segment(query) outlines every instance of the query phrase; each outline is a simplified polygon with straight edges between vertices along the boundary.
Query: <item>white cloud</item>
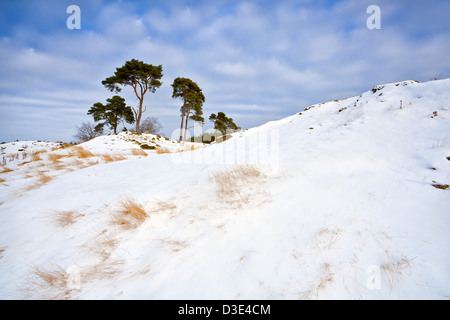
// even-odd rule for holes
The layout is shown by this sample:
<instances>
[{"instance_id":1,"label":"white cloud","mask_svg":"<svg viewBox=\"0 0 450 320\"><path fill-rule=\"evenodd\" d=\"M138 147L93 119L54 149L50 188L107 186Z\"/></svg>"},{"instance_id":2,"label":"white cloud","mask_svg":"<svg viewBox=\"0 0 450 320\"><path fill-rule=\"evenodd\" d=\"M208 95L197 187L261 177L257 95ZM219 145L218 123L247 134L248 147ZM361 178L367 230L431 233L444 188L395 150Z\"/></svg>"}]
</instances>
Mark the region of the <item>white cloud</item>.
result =
<instances>
[{"instance_id":1,"label":"white cloud","mask_svg":"<svg viewBox=\"0 0 450 320\"><path fill-rule=\"evenodd\" d=\"M367 1L344 0L332 5L310 1L245 2L193 3L190 7L178 2L144 6L125 1L107 4L101 7L98 1L93 7L100 8L96 14L90 13L86 19L96 19L93 27L71 32L62 28L45 34L26 25L16 25L13 35L0 39L0 108L3 120L7 118L10 138L14 138L14 124L33 118L35 112L52 122L58 114L58 119L72 129L83 119L92 103L104 100L112 94L101 85L102 80L110 75L127 60L136 58L155 65L163 64L164 72L163 85L156 93L145 96L150 111L144 116L161 116L165 132L178 127L180 102L171 98L171 83L176 76L188 77L197 82L206 96L205 112L231 112L237 120L242 115L242 127L294 113L310 104L358 93L376 84L414 78L425 80L436 74L450 72L447 54L450 50L450 32L446 29L439 30L434 26L429 26L436 34L429 34L419 12L408 13L397 3L381 1L383 19L382 30L372 32L365 28ZM435 11L442 21L442 14L435 3L425 9L424 21L428 21ZM127 87L121 93L130 105L136 103L133 93ZM408 31L412 22L416 33L425 28L422 32L428 36L416 36ZM71 139L59 136L59 131L43 127L58 139ZM17 112L8 113L13 108L27 110L20 118ZM68 112L54 112L58 105ZM411 1L413 8L419 6L417 1ZM409 21L403 17L409 15L415 20Z\"/></svg>"}]
</instances>

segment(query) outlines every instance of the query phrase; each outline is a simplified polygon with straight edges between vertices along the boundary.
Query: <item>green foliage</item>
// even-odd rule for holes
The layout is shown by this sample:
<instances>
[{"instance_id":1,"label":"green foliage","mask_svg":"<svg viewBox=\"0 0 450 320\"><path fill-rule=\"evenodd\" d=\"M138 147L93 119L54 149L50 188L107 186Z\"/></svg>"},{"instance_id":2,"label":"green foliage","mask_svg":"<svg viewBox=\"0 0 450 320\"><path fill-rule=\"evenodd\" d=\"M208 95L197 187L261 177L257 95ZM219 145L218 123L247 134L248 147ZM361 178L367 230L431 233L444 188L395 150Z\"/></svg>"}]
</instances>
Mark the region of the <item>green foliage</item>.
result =
<instances>
[{"instance_id":1,"label":"green foliage","mask_svg":"<svg viewBox=\"0 0 450 320\"><path fill-rule=\"evenodd\" d=\"M162 65L154 66L135 59L130 60L132 61L126 61L125 65L116 69L115 75L102 81L102 84L108 89L113 92L121 92L121 86L131 85L135 91L139 90L142 95L140 97L136 91L138 99L149 90L153 93L162 85L161 79L163 75L162 72Z\"/></svg>"},{"instance_id":2,"label":"green foliage","mask_svg":"<svg viewBox=\"0 0 450 320\"><path fill-rule=\"evenodd\" d=\"M219 131L224 135L228 132L232 132L241 129L241 128L237 126L234 122L232 118L228 118L223 112L218 112L218 114L211 114L210 118L208 119L214 123L214 128Z\"/></svg>"},{"instance_id":3,"label":"green foliage","mask_svg":"<svg viewBox=\"0 0 450 320\"><path fill-rule=\"evenodd\" d=\"M183 105L180 110L182 119L181 118L180 133L180 141L183 138L182 133L184 127L184 137L185 139L187 128L189 118L194 121L204 123L203 111L202 108L205 101L205 97L198 85L190 79L177 77L174 81L172 85L173 89L173 93L172 98L178 98L183 100Z\"/></svg>"},{"instance_id":4,"label":"green foliage","mask_svg":"<svg viewBox=\"0 0 450 320\"><path fill-rule=\"evenodd\" d=\"M114 75L102 81L102 84L109 90L113 92L121 92L121 86L131 86L133 89L135 94L139 101L139 108L132 108L136 121L136 132L140 133L140 123L142 115L145 111L143 108L144 95L149 91L153 93L162 85L161 79L163 75L162 65L154 66L135 59L130 60L132 61L126 61L125 65L117 69Z\"/></svg>"},{"instance_id":5,"label":"green foliage","mask_svg":"<svg viewBox=\"0 0 450 320\"><path fill-rule=\"evenodd\" d=\"M110 125L111 130L113 130L115 135L117 132L117 128L120 122L124 121L131 124L135 121L133 113L131 107L125 105L125 99L119 96L114 96L114 97L107 99L107 104L105 105L99 102L95 103L90 109L87 114L93 116L95 122L104 121L96 125L96 131L100 131L106 124Z\"/></svg>"}]
</instances>

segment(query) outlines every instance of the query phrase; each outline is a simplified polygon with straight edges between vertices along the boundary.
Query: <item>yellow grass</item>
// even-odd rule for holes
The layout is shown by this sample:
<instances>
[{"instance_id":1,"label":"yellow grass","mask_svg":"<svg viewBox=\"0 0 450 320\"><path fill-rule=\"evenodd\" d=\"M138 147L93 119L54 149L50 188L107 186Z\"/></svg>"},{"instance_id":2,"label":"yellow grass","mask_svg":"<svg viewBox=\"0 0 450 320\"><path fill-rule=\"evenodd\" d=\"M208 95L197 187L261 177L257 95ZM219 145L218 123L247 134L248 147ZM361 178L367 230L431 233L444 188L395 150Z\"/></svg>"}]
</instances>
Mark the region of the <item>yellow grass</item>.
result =
<instances>
[{"instance_id":1,"label":"yellow grass","mask_svg":"<svg viewBox=\"0 0 450 320\"><path fill-rule=\"evenodd\" d=\"M72 150L71 155L81 159L92 157L95 155L91 152L87 150L82 147L78 146L79 147L74 147Z\"/></svg>"},{"instance_id":2,"label":"yellow grass","mask_svg":"<svg viewBox=\"0 0 450 320\"><path fill-rule=\"evenodd\" d=\"M50 214L50 217L53 222L58 226L63 227L63 228L71 225L75 223L77 219L83 215L73 211L62 211L60 212L54 212Z\"/></svg>"},{"instance_id":3,"label":"yellow grass","mask_svg":"<svg viewBox=\"0 0 450 320\"><path fill-rule=\"evenodd\" d=\"M147 219L148 215L144 209L142 205L138 204L134 199L128 197L120 202L121 209L118 214L113 221L116 224L118 224L126 228L135 228Z\"/></svg>"},{"instance_id":4,"label":"yellow grass","mask_svg":"<svg viewBox=\"0 0 450 320\"><path fill-rule=\"evenodd\" d=\"M103 155L101 156L105 162L110 162L121 161L126 159L126 157L122 155Z\"/></svg>"},{"instance_id":5,"label":"yellow grass","mask_svg":"<svg viewBox=\"0 0 450 320\"><path fill-rule=\"evenodd\" d=\"M0 183L2 183L6 182L6 180L1 178L0 179Z\"/></svg>"},{"instance_id":6,"label":"yellow grass","mask_svg":"<svg viewBox=\"0 0 450 320\"><path fill-rule=\"evenodd\" d=\"M32 278L27 283L27 288L23 289L23 292L32 299L59 300L65 300L71 298L70 290L68 286L68 276L64 269L57 265L53 265L50 267L46 268L34 265L32 268Z\"/></svg>"},{"instance_id":7,"label":"yellow grass","mask_svg":"<svg viewBox=\"0 0 450 320\"><path fill-rule=\"evenodd\" d=\"M49 176L42 172L40 172L39 171L37 180L35 184L28 187L24 190L28 191L40 188L41 187L51 181L53 178Z\"/></svg>"},{"instance_id":8,"label":"yellow grass","mask_svg":"<svg viewBox=\"0 0 450 320\"><path fill-rule=\"evenodd\" d=\"M74 275L68 272L68 267L66 270L59 265L53 264L46 267L33 265L31 269L31 277L28 278L25 287L21 289L26 298L37 300L62 300L73 299L78 292L78 287L87 282L96 280L109 279L121 272L119 266L123 264L123 261L111 261L80 268L79 273Z\"/></svg>"},{"instance_id":9,"label":"yellow grass","mask_svg":"<svg viewBox=\"0 0 450 320\"><path fill-rule=\"evenodd\" d=\"M46 150L38 150L40 151L36 151L32 153L31 158L32 156L32 161L38 161L42 160L41 156L40 155L47 152Z\"/></svg>"},{"instance_id":10,"label":"yellow grass","mask_svg":"<svg viewBox=\"0 0 450 320\"><path fill-rule=\"evenodd\" d=\"M2 169L2 172L1 170L0 174L11 172L14 170L4 166Z\"/></svg>"},{"instance_id":11,"label":"yellow grass","mask_svg":"<svg viewBox=\"0 0 450 320\"><path fill-rule=\"evenodd\" d=\"M59 160L64 157L66 157L66 155L56 154L49 154L48 157L49 160L55 163L55 164L60 162Z\"/></svg>"},{"instance_id":12,"label":"yellow grass","mask_svg":"<svg viewBox=\"0 0 450 320\"><path fill-rule=\"evenodd\" d=\"M158 155L159 154L171 153L169 150L163 147L159 147L159 149L158 147L156 151Z\"/></svg>"},{"instance_id":13,"label":"yellow grass","mask_svg":"<svg viewBox=\"0 0 450 320\"><path fill-rule=\"evenodd\" d=\"M381 270L386 274L390 287L391 293L396 284L400 282L405 275L409 273L411 268L413 264L413 259L407 257L403 257L397 261L393 261L386 263L381 266Z\"/></svg>"},{"instance_id":14,"label":"yellow grass","mask_svg":"<svg viewBox=\"0 0 450 320\"><path fill-rule=\"evenodd\" d=\"M217 188L217 193L219 200L229 205L236 207L240 207L244 204L248 203L253 199L257 197L263 198L264 191L261 187L265 180L265 176L257 167L250 165L241 165L230 169L226 169L213 175L213 180L216 184Z\"/></svg>"},{"instance_id":15,"label":"yellow grass","mask_svg":"<svg viewBox=\"0 0 450 320\"><path fill-rule=\"evenodd\" d=\"M140 149L138 149L134 148L133 150L132 148L132 155L137 156L148 156L148 155L144 150Z\"/></svg>"},{"instance_id":16,"label":"yellow grass","mask_svg":"<svg viewBox=\"0 0 450 320\"><path fill-rule=\"evenodd\" d=\"M172 151L164 147L161 147L157 148L157 154L174 153L179 153L184 152L197 150L201 148L201 146L192 145L190 146L186 145L188 146L183 146L183 148L182 149L172 150Z\"/></svg>"}]
</instances>

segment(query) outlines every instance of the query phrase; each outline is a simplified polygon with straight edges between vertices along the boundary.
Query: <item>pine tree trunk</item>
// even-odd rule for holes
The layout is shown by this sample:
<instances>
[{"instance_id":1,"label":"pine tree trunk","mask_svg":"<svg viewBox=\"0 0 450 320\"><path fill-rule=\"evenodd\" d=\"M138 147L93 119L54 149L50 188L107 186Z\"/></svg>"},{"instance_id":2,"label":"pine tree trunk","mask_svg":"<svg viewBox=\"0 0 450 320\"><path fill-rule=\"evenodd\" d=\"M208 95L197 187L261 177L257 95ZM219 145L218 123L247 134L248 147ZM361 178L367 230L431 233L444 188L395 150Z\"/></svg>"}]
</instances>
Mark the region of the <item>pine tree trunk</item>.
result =
<instances>
[{"instance_id":1,"label":"pine tree trunk","mask_svg":"<svg viewBox=\"0 0 450 320\"><path fill-rule=\"evenodd\" d=\"M143 98L139 99L139 109L137 113L136 120L136 133L140 133L140 123L142 115Z\"/></svg>"},{"instance_id":2,"label":"pine tree trunk","mask_svg":"<svg viewBox=\"0 0 450 320\"><path fill-rule=\"evenodd\" d=\"M183 139L183 127L185 114L186 100L186 90L183 90L184 96L184 100L182 110L181 109L182 116L180 128L180 136L179 141L181 142Z\"/></svg>"},{"instance_id":3,"label":"pine tree trunk","mask_svg":"<svg viewBox=\"0 0 450 320\"><path fill-rule=\"evenodd\" d=\"M189 107L186 113L185 121L184 136L184 141L186 141L186 135L188 127L188 123L190 111L190 109Z\"/></svg>"},{"instance_id":4,"label":"pine tree trunk","mask_svg":"<svg viewBox=\"0 0 450 320\"><path fill-rule=\"evenodd\" d=\"M184 117L184 110L185 106L183 104L182 111L181 121L180 130L180 136L179 141L181 142L183 138L182 135L183 131Z\"/></svg>"}]
</instances>

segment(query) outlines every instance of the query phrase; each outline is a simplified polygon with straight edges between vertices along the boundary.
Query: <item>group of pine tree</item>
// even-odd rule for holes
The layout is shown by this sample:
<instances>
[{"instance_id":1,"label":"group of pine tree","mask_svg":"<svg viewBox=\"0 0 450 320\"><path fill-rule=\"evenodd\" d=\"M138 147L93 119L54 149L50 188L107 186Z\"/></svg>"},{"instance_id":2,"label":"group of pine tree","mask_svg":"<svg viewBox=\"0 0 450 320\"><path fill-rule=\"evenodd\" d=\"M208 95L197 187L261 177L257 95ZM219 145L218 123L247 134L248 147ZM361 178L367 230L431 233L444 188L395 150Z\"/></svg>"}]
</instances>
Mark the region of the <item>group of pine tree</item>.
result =
<instances>
[{"instance_id":1,"label":"group of pine tree","mask_svg":"<svg viewBox=\"0 0 450 320\"><path fill-rule=\"evenodd\" d=\"M144 106L144 96L149 92L154 93L162 84L163 70L161 65L154 66L135 59L128 61L121 67L116 69L114 75L102 81L102 85L112 92L119 93L123 87L131 87L133 90L139 102L138 107L127 106L124 98L116 95L106 100L106 104L98 102L93 105L88 112L88 115L92 115L97 124L95 130L99 132L107 125L116 134L120 123L136 124L136 133L141 133L141 126L142 116L146 109ZM197 83L188 78L177 77L171 85L173 89L172 99L182 99L180 132L179 141L185 141L188 128L188 121L190 120L204 124L203 110L202 109L205 102L205 97ZM214 124L214 129L224 136L227 132L240 129L234 122L232 118L228 118L222 111L217 114L211 114L209 118Z\"/></svg>"}]
</instances>

